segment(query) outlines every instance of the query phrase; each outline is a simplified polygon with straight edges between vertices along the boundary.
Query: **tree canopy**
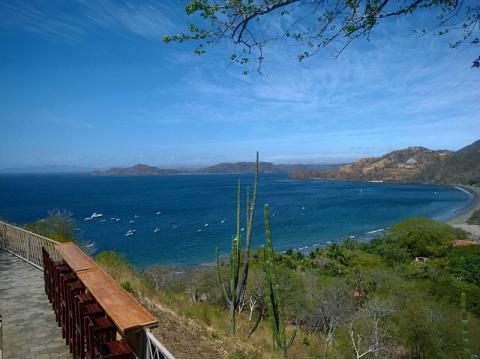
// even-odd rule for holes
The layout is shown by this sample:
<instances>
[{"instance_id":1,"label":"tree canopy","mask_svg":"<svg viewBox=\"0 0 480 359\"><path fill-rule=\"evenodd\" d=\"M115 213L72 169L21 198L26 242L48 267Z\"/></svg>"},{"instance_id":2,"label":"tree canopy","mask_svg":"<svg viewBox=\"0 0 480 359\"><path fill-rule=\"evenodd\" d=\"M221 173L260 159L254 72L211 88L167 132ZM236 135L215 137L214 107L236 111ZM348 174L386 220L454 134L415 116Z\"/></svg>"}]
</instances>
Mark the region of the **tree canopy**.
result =
<instances>
[{"instance_id":1,"label":"tree canopy","mask_svg":"<svg viewBox=\"0 0 480 359\"><path fill-rule=\"evenodd\" d=\"M373 29L381 25L383 20L406 15L421 11L427 11L426 21L423 29L417 30L419 34L433 33L439 35L455 32L456 36L449 46L457 47L464 43L476 45L480 44L480 4L466 0L401 0L397 1L385 0L190 0L184 10L193 19L186 32L164 37L164 43L194 41L198 43L194 52L200 55L206 52L206 47L217 43L222 40L226 40L233 44L233 53L229 56L232 61L246 66L245 74L253 69L260 72L262 64L265 59L265 47L278 41L293 42L297 51L298 59L301 61L314 55L323 49L328 48L334 51L335 56L339 56L352 41L362 37L368 37ZM472 67L480 68L480 56L473 60Z\"/></svg>"},{"instance_id":2,"label":"tree canopy","mask_svg":"<svg viewBox=\"0 0 480 359\"><path fill-rule=\"evenodd\" d=\"M429 218L410 218L399 223L391 228L387 236L372 241L373 245L380 254L392 261L406 261L414 257L435 257L444 256L451 247L454 240L459 239L468 239L467 233L460 229L454 228L447 224L439 222Z\"/></svg>"}]
</instances>

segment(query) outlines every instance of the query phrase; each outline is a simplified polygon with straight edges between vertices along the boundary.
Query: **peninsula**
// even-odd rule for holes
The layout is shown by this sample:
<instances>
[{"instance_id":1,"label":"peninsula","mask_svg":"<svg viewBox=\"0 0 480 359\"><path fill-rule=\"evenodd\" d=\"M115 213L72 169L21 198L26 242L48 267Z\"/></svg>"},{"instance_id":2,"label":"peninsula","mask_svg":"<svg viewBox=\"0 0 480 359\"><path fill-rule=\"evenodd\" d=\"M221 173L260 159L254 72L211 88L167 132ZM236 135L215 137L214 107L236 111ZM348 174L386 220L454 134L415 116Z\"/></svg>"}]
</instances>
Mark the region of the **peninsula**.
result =
<instances>
[{"instance_id":1,"label":"peninsula","mask_svg":"<svg viewBox=\"0 0 480 359\"><path fill-rule=\"evenodd\" d=\"M423 147L412 147L391 152L381 157L363 158L351 164L340 166L332 170L311 171L307 170L294 171L289 174L290 178L299 179L327 179L361 181L382 182L415 183L458 184L472 185L480 183L480 139L456 152L444 150L433 150Z\"/></svg>"}]
</instances>

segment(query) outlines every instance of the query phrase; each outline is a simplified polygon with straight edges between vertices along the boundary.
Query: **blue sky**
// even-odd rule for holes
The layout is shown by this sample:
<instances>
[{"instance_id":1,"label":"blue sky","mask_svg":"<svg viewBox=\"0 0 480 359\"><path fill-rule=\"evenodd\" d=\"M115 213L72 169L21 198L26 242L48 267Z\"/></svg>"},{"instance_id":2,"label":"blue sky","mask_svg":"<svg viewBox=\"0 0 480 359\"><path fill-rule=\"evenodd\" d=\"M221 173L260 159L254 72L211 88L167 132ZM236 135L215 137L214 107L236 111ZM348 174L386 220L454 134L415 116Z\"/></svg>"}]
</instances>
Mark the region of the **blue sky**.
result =
<instances>
[{"instance_id":1,"label":"blue sky","mask_svg":"<svg viewBox=\"0 0 480 359\"><path fill-rule=\"evenodd\" d=\"M478 56L477 49L468 46L450 50L448 38L429 36L417 37L412 30L419 27L423 15L390 21L375 32L370 39L356 42L336 60L328 50L299 64L295 49L280 43L268 49L262 75L253 73L243 77L240 67L229 63L230 47L223 42L203 56L193 56L191 44L163 45L162 35L183 31L188 20L183 13L183 3L175 1L135 2L107 1L24 1L0 2L0 168L37 165L71 165L93 167L125 166L141 162L161 166L198 166L224 161L253 160L258 149L263 159L279 163L305 163L343 162L413 145L456 150L480 138L480 70L470 69L471 61Z\"/></svg>"}]
</instances>

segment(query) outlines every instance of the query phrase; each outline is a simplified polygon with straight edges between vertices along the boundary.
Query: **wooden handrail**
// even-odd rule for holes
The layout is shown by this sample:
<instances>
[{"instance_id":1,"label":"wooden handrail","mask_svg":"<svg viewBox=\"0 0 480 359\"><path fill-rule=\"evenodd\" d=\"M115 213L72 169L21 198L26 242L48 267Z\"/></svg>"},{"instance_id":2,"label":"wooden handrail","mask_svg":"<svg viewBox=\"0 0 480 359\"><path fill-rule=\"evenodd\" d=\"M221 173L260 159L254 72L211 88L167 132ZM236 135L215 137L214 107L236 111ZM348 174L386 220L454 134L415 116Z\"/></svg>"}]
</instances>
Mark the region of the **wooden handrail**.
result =
<instances>
[{"instance_id":1,"label":"wooden handrail","mask_svg":"<svg viewBox=\"0 0 480 359\"><path fill-rule=\"evenodd\" d=\"M42 271L43 269L42 247L46 249L50 255L52 259L57 260L61 258L55 247L61 243L16 226L0 221L0 248L29 263ZM141 351L136 353L142 358L153 359L161 358L174 359L174 357L153 335L148 328L138 328L142 330L134 333L138 338L136 349ZM1 346L0 348L0 359L1 359Z\"/></svg>"}]
</instances>

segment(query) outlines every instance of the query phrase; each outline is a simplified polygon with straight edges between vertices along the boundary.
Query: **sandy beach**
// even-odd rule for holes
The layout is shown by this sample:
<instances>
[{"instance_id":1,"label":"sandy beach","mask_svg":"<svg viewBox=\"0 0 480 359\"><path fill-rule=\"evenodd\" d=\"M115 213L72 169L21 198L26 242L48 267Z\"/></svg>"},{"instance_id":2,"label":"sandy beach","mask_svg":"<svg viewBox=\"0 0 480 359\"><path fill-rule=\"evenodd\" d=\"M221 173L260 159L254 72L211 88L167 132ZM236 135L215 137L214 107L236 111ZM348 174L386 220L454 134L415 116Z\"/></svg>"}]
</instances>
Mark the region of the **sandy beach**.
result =
<instances>
[{"instance_id":1,"label":"sandy beach","mask_svg":"<svg viewBox=\"0 0 480 359\"><path fill-rule=\"evenodd\" d=\"M455 227L461 228L471 233L473 238L473 239L480 240L480 226L476 225L470 225L465 222L469 219L473 212L480 209L480 188L471 186L458 186L463 188L472 194L473 198L472 200L463 213L447 221L447 223Z\"/></svg>"}]
</instances>

